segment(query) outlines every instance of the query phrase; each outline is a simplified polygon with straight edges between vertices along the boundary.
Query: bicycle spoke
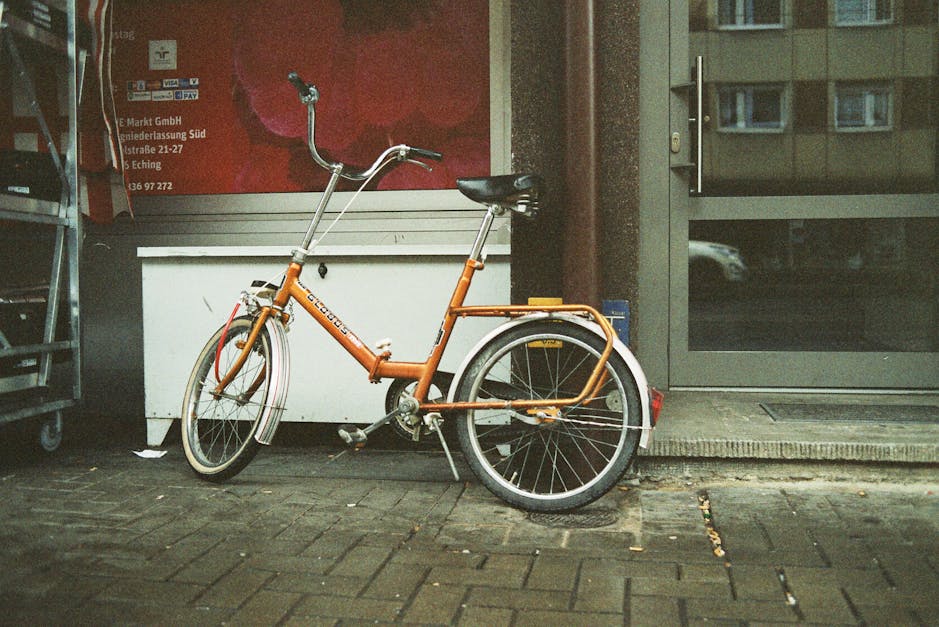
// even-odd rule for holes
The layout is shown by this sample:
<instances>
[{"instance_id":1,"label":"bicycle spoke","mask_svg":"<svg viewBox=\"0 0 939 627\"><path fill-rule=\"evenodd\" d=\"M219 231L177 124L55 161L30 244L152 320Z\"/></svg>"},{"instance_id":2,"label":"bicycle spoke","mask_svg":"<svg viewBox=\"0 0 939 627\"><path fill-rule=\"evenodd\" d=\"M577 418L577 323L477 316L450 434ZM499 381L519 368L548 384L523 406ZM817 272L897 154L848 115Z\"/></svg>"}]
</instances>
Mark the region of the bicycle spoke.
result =
<instances>
[{"instance_id":1,"label":"bicycle spoke","mask_svg":"<svg viewBox=\"0 0 939 627\"><path fill-rule=\"evenodd\" d=\"M558 441L557 432L551 432L551 436L549 436L548 441L549 442L553 441L553 445L551 459L552 479L548 493L553 495L556 491L554 478L556 477L564 492L568 489L565 481L559 470L558 459L559 456L563 457Z\"/></svg>"},{"instance_id":2,"label":"bicycle spoke","mask_svg":"<svg viewBox=\"0 0 939 627\"><path fill-rule=\"evenodd\" d=\"M518 477L516 485L520 486L525 473L525 469L528 463L529 457L534 445L535 440L532 436L528 441L525 446L525 455L522 461L520 470L518 472Z\"/></svg>"},{"instance_id":3,"label":"bicycle spoke","mask_svg":"<svg viewBox=\"0 0 939 627\"><path fill-rule=\"evenodd\" d=\"M573 440L581 441L591 445L598 455L605 456L607 455L600 449L598 445L611 449L615 451L618 446L618 442L612 441L604 440L584 434L582 430L577 427L576 431L572 431L568 432L569 437Z\"/></svg>"},{"instance_id":4,"label":"bicycle spoke","mask_svg":"<svg viewBox=\"0 0 939 627\"><path fill-rule=\"evenodd\" d=\"M533 392L534 388L532 381L532 367L531 367L529 351L525 349L524 353L525 361L525 371L527 375L526 379L519 378L523 383L527 383L526 389ZM511 360L509 364L510 378L512 375Z\"/></svg>"},{"instance_id":5,"label":"bicycle spoke","mask_svg":"<svg viewBox=\"0 0 939 627\"><path fill-rule=\"evenodd\" d=\"M532 437L532 432L520 431L518 436L508 440L498 437L497 433L504 429L510 429L513 425L501 425L480 433L480 440L488 440L492 439L496 442L488 448L483 450L486 454L494 450L502 457L498 450L498 446L513 446L517 450L521 447L520 443L524 440ZM512 456L516 453L511 453L508 457Z\"/></svg>"},{"instance_id":6,"label":"bicycle spoke","mask_svg":"<svg viewBox=\"0 0 939 627\"><path fill-rule=\"evenodd\" d=\"M615 420L612 417L600 415L587 414L583 415L578 414L575 418L569 415L565 416L561 416L557 418L558 421L570 424L578 424L584 426L588 426L600 429L611 429L619 431L623 428L623 422Z\"/></svg>"},{"instance_id":7,"label":"bicycle spoke","mask_svg":"<svg viewBox=\"0 0 939 627\"><path fill-rule=\"evenodd\" d=\"M517 418L510 424L496 425L480 430L478 436L481 442L491 442L483 448L484 454L494 456L493 467L510 483L521 489L543 490L550 494L569 490L572 484L582 484L599 475L605 465L609 463L619 446L618 438L602 437L603 432L616 437L622 432L622 418L618 420L612 411L583 411L585 406L575 406L565 411L565 415L555 418L556 428L547 433L531 425L520 426ZM538 462L531 481L528 480L529 465L536 450L538 455ZM588 398L587 405L606 397ZM508 413L495 418L501 420L510 420ZM587 360L581 356L576 365L583 365ZM570 393L555 390L554 394L560 396ZM548 476L539 483L538 476ZM516 380L522 381L522 376L516 375Z\"/></svg>"},{"instance_id":8,"label":"bicycle spoke","mask_svg":"<svg viewBox=\"0 0 939 627\"><path fill-rule=\"evenodd\" d=\"M558 381L558 390L563 385L574 375L579 373L579 368L587 362L589 355L585 354L578 363L577 365L571 368L568 375L562 380ZM573 356L569 355L569 359Z\"/></svg>"},{"instance_id":9,"label":"bicycle spoke","mask_svg":"<svg viewBox=\"0 0 939 627\"><path fill-rule=\"evenodd\" d=\"M572 431L568 430L571 427L565 426L565 428L572 444L577 450L595 476L598 472L597 468L594 466L589 457L581 446L578 439L583 438L583 434L579 433L575 435ZM591 444L596 452L606 461L608 461L593 444L589 438L584 438Z\"/></svg>"},{"instance_id":10,"label":"bicycle spoke","mask_svg":"<svg viewBox=\"0 0 939 627\"><path fill-rule=\"evenodd\" d=\"M529 455L533 448L534 439L528 436L525 442L516 447L510 455L505 457L496 464L496 467L501 467L505 469L499 472L510 482L520 486L524 474L524 470L528 460ZM524 452L520 465L516 463L518 454Z\"/></svg>"},{"instance_id":11,"label":"bicycle spoke","mask_svg":"<svg viewBox=\"0 0 939 627\"><path fill-rule=\"evenodd\" d=\"M520 393L514 395L520 398L526 398L537 391L531 380L531 370L529 364L526 371L528 377L523 377L510 369L509 372L509 382L506 384L512 387ZM543 398L540 394L537 398Z\"/></svg>"}]
</instances>

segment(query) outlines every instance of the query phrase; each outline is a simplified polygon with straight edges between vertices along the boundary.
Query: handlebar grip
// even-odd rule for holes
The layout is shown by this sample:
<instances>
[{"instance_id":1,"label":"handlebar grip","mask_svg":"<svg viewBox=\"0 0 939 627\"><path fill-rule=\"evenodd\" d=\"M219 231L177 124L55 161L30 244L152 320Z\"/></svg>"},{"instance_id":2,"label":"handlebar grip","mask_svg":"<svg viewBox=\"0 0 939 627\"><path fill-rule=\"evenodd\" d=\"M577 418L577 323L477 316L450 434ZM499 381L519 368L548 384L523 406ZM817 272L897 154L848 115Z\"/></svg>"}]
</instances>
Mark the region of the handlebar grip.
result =
<instances>
[{"instance_id":1,"label":"handlebar grip","mask_svg":"<svg viewBox=\"0 0 939 627\"><path fill-rule=\"evenodd\" d=\"M432 150L410 147L408 152L412 155L429 159L437 161L442 161L443 156L440 152L432 151Z\"/></svg>"},{"instance_id":2,"label":"handlebar grip","mask_svg":"<svg viewBox=\"0 0 939 627\"><path fill-rule=\"evenodd\" d=\"M299 76L295 71L290 71L287 77L297 90L302 93L308 91L308 86Z\"/></svg>"},{"instance_id":3,"label":"handlebar grip","mask_svg":"<svg viewBox=\"0 0 939 627\"><path fill-rule=\"evenodd\" d=\"M289 71L287 78L297 90L302 102L307 105L316 103L319 98L319 93L316 87L303 81L295 71Z\"/></svg>"}]
</instances>

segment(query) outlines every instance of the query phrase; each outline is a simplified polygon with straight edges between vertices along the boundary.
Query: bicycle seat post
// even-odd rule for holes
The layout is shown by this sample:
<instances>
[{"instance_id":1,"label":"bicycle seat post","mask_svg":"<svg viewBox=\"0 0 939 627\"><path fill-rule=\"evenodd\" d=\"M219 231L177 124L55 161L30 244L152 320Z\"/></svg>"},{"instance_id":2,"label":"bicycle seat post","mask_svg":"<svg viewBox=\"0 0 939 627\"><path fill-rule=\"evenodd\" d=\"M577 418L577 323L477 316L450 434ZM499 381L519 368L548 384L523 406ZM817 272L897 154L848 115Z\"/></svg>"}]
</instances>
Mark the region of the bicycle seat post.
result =
<instances>
[{"instance_id":1,"label":"bicycle seat post","mask_svg":"<svg viewBox=\"0 0 939 627\"><path fill-rule=\"evenodd\" d=\"M498 216L504 213L504 209L496 205L487 205L487 211L484 217L477 235L471 250L470 257L473 261L481 261L482 251L494 220Z\"/></svg>"}]
</instances>

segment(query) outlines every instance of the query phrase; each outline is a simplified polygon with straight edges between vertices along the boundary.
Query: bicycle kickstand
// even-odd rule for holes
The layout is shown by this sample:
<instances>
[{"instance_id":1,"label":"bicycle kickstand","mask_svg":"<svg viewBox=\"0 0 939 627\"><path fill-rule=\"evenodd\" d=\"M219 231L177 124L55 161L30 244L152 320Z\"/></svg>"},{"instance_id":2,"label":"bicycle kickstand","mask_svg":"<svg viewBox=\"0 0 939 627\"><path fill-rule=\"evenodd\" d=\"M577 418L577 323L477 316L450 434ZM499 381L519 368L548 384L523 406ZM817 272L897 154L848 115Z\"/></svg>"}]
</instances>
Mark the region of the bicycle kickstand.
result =
<instances>
[{"instance_id":1,"label":"bicycle kickstand","mask_svg":"<svg viewBox=\"0 0 939 627\"><path fill-rule=\"evenodd\" d=\"M455 480L460 482L460 477L449 449L440 427L441 413L433 412L424 416L424 422L431 430L436 432L439 438L448 461Z\"/></svg>"}]
</instances>

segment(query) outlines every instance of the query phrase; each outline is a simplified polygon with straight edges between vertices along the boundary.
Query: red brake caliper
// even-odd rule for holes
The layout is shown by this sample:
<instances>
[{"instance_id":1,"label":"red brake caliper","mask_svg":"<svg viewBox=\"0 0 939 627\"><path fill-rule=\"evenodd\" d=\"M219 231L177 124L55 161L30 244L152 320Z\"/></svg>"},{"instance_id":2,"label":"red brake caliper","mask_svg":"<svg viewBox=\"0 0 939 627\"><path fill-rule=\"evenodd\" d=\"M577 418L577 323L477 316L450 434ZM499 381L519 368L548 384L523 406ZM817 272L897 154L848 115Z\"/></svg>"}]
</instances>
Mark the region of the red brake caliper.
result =
<instances>
[{"instance_id":1,"label":"red brake caliper","mask_svg":"<svg viewBox=\"0 0 939 627\"><path fill-rule=\"evenodd\" d=\"M241 304L240 302L236 302L235 306L223 330L216 351L214 366L215 377L217 382L220 383L221 379L219 372L219 363L221 354L227 335L227 333L234 319Z\"/></svg>"}]
</instances>

